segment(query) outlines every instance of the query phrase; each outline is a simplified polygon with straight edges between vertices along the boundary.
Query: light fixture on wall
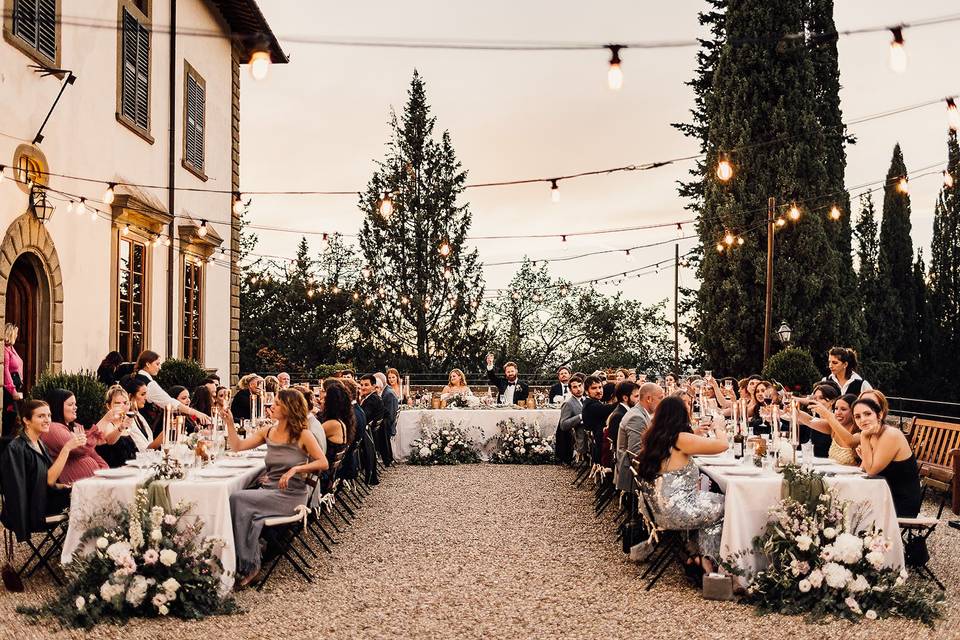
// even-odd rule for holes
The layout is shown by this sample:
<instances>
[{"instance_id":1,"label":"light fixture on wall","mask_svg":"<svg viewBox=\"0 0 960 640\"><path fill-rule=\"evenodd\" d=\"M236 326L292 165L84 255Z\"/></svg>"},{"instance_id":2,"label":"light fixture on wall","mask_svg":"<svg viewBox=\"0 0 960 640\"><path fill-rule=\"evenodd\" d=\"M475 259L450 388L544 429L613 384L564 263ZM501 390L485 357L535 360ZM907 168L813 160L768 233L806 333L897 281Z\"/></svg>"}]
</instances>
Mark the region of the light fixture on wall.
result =
<instances>
[{"instance_id":1,"label":"light fixture on wall","mask_svg":"<svg viewBox=\"0 0 960 640\"><path fill-rule=\"evenodd\" d=\"M41 224L45 224L51 219L54 212L54 205L47 199L46 189L40 188L35 186L30 190L29 205L35 216Z\"/></svg>"}]
</instances>

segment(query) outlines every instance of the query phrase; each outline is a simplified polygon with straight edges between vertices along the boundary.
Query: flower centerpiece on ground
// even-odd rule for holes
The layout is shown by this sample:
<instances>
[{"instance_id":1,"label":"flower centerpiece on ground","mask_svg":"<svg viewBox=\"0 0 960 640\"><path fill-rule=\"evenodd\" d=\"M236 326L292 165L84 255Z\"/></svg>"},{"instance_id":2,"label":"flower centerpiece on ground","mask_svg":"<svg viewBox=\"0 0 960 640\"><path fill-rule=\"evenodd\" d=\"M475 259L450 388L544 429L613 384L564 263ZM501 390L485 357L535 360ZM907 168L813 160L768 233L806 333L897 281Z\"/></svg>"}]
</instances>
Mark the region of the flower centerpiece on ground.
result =
<instances>
[{"instance_id":1,"label":"flower centerpiece on ground","mask_svg":"<svg viewBox=\"0 0 960 640\"><path fill-rule=\"evenodd\" d=\"M491 463L514 464L552 464L554 460L554 451L549 440L542 437L539 427L524 420L517 421L511 418L498 423L500 434L491 439L496 448L490 458Z\"/></svg>"},{"instance_id":2,"label":"flower centerpiece on ground","mask_svg":"<svg viewBox=\"0 0 960 640\"><path fill-rule=\"evenodd\" d=\"M407 459L408 464L423 465L449 465L471 463L477 463L481 460L479 453L474 447L468 437L465 429L450 422L433 424L421 420L421 436L412 443L411 451Z\"/></svg>"},{"instance_id":3,"label":"flower centerpiece on ground","mask_svg":"<svg viewBox=\"0 0 960 640\"><path fill-rule=\"evenodd\" d=\"M760 613L805 614L812 620L820 620L829 615L856 621L896 616L917 619L929 625L942 615L943 595L936 587L908 578L906 571L886 566L886 553L892 545L883 532L874 528L858 530L863 510L852 511L852 503L838 499L835 489L826 488L822 474L791 465L783 468L788 497L771 509L770 518L763 534L754 539L754 552L763 555L769 563L766 569L750 576L745 601L756 606ZM740 573L729 557L723 566L732 573Z\"/></svg>"},{"instance_id":4,"label":"flower centerpiece on ground","mask_svg":"<svg viewBox=\"0 0 960 640\"><path fill-rule=\"evenodd\" d=\"M184 516L192 506L181 502L169 512L160 506L149 506L147 488L141 487L137 491L133 504L115 511L105 510L94 516L82 539L83 543L67 566L68 583L56 598L38 607L18 607L18 612L36 617L50 616L69 626L89 628L108 618L116 622L136 617L174 616L183 619L198 619L211 615L234 612L237 608L232 597L221 597L223 567L219 558L224 542L211 536L200 541L199 535L205 523L198 520L188 524Z\"/></svg>"}]
</instances>

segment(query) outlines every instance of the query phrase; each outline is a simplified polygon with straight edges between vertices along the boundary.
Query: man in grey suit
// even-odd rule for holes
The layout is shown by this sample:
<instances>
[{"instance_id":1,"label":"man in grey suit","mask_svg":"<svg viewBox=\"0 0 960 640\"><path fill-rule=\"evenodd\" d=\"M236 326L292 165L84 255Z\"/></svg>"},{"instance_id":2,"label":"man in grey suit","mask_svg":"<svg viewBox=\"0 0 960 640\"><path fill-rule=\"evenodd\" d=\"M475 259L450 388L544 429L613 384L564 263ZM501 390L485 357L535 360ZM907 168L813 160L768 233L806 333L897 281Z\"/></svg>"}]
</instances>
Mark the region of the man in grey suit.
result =
<instances>
[{"instance_id":1,"label":"man in grey suit","mask_svg":"<svg viewBox=\"0 0 960 640\"><path fill-rule=\"evenodd\" d=\"M642 437L658 405L665 395L663 389L656 383L647 382L640 386L640 397L639 402L628 410L621 421L617 439L617 475L615 479L616 485L620 491L631 493L633 489L633 475L630 470L631 458L626 452L636 455L640 451Z\"/></svg>"},{"instance_id":2,"label":"man in grey suit","mask_svg":"<svg viewBox=\"0 0 960 640\"><path fill-rule=\"evenodd\" d=\"M581 418L582 408L583 377L576 375L567 380L571 395L561 406L561 412L556 435L555 450L558 461L569 465L573 459L575 435L578 426L581 433L583 431Z\"/></svg>"}]
</instances>

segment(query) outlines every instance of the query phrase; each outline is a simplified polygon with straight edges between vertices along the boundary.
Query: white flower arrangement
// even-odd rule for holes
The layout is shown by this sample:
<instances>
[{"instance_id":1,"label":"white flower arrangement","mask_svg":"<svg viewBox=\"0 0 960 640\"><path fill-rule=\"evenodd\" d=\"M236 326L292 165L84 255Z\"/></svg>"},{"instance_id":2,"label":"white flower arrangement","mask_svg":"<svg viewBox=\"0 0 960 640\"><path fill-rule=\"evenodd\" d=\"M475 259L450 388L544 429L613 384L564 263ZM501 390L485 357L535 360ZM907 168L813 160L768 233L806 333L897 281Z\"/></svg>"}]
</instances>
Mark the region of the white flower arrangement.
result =
<instances>
[{"instance_id":1,"label":"white flower arrangement","mask_svg":"<svg viewBox=\"0 0 960 640\"><path fill-rule=\"evenodd\" d=\"M942 614L944 599L939 589L917 581L909 581L906 571L887 566L886 552L893 546L883 532L876 529L860 530L847 524L858 519L850 517L851 504L838 498L835 489L825 487L822 474L792 466L783 469L788 497L771 509L769 521L763 534L754 540L753 551L766 557L768 568L750 577L745 602L756 605L760 611L787 614L807 614L811 620L821 621L824 616L832 615L855 621L893 616L915 618L931 626ZM724 561L724 566L733 573L741 573L733 561L739 553Z\"/></svg>"},{"instance_id":2,"label":"white flower arrangement","mask_svg":"<svg viewBox=\"0 0 960 640\"><path fill-rule=\"evenodd\" d=\"M539 428L536 424L531 424L522 419L518 421L512 418L498 423L499 435L491 439L495 449L491 456L490 461L494 463L513 464L550 464L554 462L554 451L550 440L543 438Z\"/></svg>"},{"instance_id":3,"label":"white flower arrangement","mask_svg":"<svg viewBox=\"0 0 960 640\"><path fill-rule=\"evenodd\" d=\"M451 422L437 426L426 418L420 422L421 430L421 436L412 443L411 451L407 459L407 463L421 465L445 465L475 463L480 461L479 453L470 440L465 429Z\"/></svg>"}]
</instances>

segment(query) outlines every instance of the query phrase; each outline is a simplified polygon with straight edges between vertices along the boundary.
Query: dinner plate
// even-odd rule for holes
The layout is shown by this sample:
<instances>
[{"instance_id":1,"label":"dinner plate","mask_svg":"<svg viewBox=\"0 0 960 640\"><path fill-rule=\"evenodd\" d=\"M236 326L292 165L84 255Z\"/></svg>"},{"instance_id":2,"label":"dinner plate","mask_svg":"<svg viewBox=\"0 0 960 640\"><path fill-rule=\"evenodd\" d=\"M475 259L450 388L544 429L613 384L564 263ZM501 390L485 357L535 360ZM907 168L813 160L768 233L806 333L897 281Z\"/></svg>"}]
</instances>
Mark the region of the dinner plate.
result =
<instances>
[{"instance_id":1,"label":"dinner plate","mask_svg":"<svg viewBox=\"0 0 960 640\"><path fill-rule=\"evenodd\" d=\"M762 468L742 466L735 469L724 470L724 475L733 476L751 476L760 475L764 472Z\"/></svg>"},{"instance_id":2,"label":"dinner plate","mask_svg":"<svg viewBox=\"0 0 960 640\"><path fill-rule=\"evenodd\" d=\"M861 475L865 473L859 467L847 466L841 466L839 465L828 468L822 470L824 473L836 475Z\"/></svg>"},{"instance_id":3,"label":"dinner plate","mask_svg":"<svg viewBox=\"0 0 960 640\"><path fill-rule=\"evenodd\" d=\"M137 476L139 472L136 468L124 467L114 468L98 469L94 471L94 474L99 477L108 478L121 478Z\"/></svg>"},{"instance_id":4,"label":"dinner plate","mask_svg":"<svg viewBox=\"0 0 960 640\"><path fill-rule=\"evenodd\" d=\"M228 478L236 475L236 470L214 467L207 467L196 472L196 476L200 478Z\"/></svg>"},{"instance_id":5,"label":"dinner plate","mask_svg":"<svg viewBox=\"0 0 960 640\"><path fill-rule=\"evenodd\" d=\"M247 468L253 466L258 463L255 459L247 458L228 458L217 461L216 465L217 467L240 468Z\"/></svg>"},{"instance_id":6,"label":"dinner plate","mask_svg":"<svg viewBox=\"0 0 960 640\"><path fill-rule=\"evenodd\" d=\"M255 450L250 450L243 452L244 456L247 458L264 458L268 452L266 450L254 449Z\"/></svg>"}]
</instances>

